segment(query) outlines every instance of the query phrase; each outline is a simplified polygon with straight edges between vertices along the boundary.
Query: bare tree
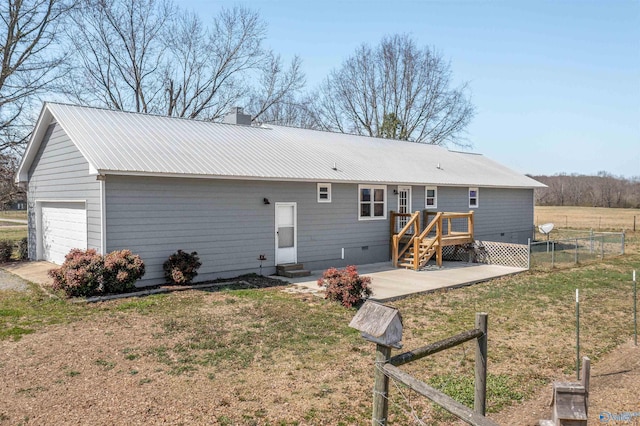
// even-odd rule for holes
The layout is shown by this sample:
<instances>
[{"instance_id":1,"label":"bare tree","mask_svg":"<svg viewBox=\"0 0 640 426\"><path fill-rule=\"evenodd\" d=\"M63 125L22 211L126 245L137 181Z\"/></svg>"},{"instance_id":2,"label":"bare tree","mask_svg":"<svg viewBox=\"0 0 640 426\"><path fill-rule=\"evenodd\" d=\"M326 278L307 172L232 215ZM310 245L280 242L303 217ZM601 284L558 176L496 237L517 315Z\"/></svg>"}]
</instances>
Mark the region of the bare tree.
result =
<instances>
[{"instance_id":1,"label":"bare tree","mask_svg":"<svg viewBox=\"0 0 640 426\"><path fill-rule=\"evenodd\" d=\"M25 196L25 190L15 185L15 175L19 162L15 155L9 154L0 154L0 209L3 209L13 202Z\"/></svg>"},{"instance_id":2,"label":"bare tree","mask_svg":"<svg viewBox=\"0 0 640 426\"><path fill-rule=\"evenodd\" d=\"M66 56L64 52L54 49L57 42L58 27L64 14L73 6L71 2L64 0L4 0L0 5L0 46L2 53L0 80L0 154L19 152L25 145L32 125L30 105L37 97L55 84L62 76L59 68Z\"/></svg>"},{"instance_id":3,"label":"bare tree","mask_svg":"<svg viewBox=\"0 0 640 426\"><path fill-rule=\"evenodd\" d=\"M448 144L465 145L463 134L474 114L474 108L466 94L467 84L457 88L452 88L452 75L449 63L433 50L427 47L420 49L407 35L396 35L383 38L375 48L363 45L324 81L315 97L313 111L320 127L331 130L442 145Z\"/></svg>"},{"instance_id":4,"label":"bare tree","mask_svg":"<svg viewBox=\"0 0 640 426\"><path fill-rule=\"evenodd\" d=\"M293 124L301 114L300 103L293 100L305 83L305 77L301 70L301 59L295 55L287 69L283 68L281 57L272 52L268 52L259 70L258 84L254 88L248 103L248 111L252 113L253 121L265 121L276 122L280 124Z\"/></svg>"},{"instance_id":5,"label":"bare tree","mask_svg":"<svg viewBox=\"0 0 640 426\"><path fill-rule=\"evenodd\" d=\"M166 114L192 118L201 118L213 120L219 118L241 99L249 95L248 86L244 80L248 71L255 70L265 62L265 52L262 45L266 32L266 26L260 19L257 13L245 8L235 7L231 9L224 9L214 19L211 27L205 28L195 14L186 13L179 15L167 37L167 44L170 54L164 82Z\"/></svg>"},{"instance_id":6,"label":"bare tree","mask_svg":"<svg viewBox=\"0 0 640 426\"><path fill-rule=\"evenodd\" d=\"M287 92L298 90L304 83L299 61L296 57L288 69L283 68L279 57L263 47L267 27L255 11L241 7L223 9L207 27L195 14L181 10L169 0L83 0L83 7L77 9L73 16L75 26L69 33L73 45L77 50L82 67L69 91L81 103L98 105L121 110L129 110L211 120L220 119L232 106L251 102L256 108L256 115L261 115L282 99Z\"/></svg>"},{"instance_id":7,"label":"bare tree","mask_svg":"<svg viewBox=\"0 0 640 426\"><path fill-rule=\"evenodd\" d=\"M315 120L313 113L308 107L312 102L311 98L306 94L299 94L291 93L284 96L279 102L275 103L260 116L255 122L293 127L314 129L320 127ZM252 107L249 111L254 111Z\"/></svg>"},{"instance_id":8,"label":"bare tree","mask_svg":"<svg viewBox=\"0 0 640 426\"><path fill-rule=\"evenodd\" d=\"M164 28L168 23L174 13L172 4L167 0L81 0L80 4L71 15L73 23L69 28L69 39L81 65L81 73L69 81L68 94L80 102L103 105L113 109L143 112L154 112L158 110L163 94L162 80L158 77L164 70L166 48L162 42Z\"/></svg>"}]
</instances>

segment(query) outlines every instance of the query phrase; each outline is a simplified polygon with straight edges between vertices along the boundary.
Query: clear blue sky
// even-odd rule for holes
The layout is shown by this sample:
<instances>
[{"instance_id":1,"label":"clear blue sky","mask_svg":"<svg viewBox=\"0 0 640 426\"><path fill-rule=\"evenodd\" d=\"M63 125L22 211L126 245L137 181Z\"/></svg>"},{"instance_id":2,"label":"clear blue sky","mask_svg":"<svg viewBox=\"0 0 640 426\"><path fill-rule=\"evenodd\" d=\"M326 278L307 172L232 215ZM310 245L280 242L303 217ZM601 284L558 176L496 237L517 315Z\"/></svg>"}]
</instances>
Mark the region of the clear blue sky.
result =
<instances>
[{"instance_id":1,"label":"clear blue sky","mask_svg":"<svg viewBox=\"0 0 640 426\"><path fill-rule=\"evenodd\" d=\"M332 0L256 0L236 3L201 0L183 0L179 3L197 12L206 23L222 6L243 5L257 10L269 26L267 45L287 59L296 54L302 58L309 88L313 88L362 43L377 44L383 35L408 32L419 45L433 46L451 62L455 80L469 82L477 114L467 132L472 149L523 173L540 174L571 173L594 174L602 170L627 177L640 176L640 0L560 1L457 1L386 0L382 1Z\"/></svg>"}]
</instances>

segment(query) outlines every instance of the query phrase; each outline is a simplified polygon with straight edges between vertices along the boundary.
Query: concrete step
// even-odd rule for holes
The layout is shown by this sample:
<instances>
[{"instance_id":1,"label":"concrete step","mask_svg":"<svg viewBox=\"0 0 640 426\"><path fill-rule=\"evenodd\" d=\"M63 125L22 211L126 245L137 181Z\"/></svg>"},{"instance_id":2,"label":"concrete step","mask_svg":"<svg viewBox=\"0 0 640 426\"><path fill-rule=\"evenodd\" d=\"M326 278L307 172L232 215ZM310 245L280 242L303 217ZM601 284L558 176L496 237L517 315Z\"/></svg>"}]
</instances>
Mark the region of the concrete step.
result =
<instances>
[{"instance_id":1,"label":"concrete step","mask_svg":"<svg viewBox=\"0 0 640 426\"><path fill-rule=\"evenodd\" d=\"M295 270L281 270L277 271L277 275L282 276L289 278L294 278L310 276L311 275L311 271L307 270L299 269Z\"/></svg>"},{"instance_id":2,"label":"concrete step","mask_svg":"<svg viewBox=\"0 0 640 426\"><path fill-rule=\"evenodd\" d=\"M295 263L292 263L288 264L280 264L276 266L278 272L279 271L286 271L303 270L304 268L303 264L299 263L293 264Z\"/></svg>"}]
</instances>

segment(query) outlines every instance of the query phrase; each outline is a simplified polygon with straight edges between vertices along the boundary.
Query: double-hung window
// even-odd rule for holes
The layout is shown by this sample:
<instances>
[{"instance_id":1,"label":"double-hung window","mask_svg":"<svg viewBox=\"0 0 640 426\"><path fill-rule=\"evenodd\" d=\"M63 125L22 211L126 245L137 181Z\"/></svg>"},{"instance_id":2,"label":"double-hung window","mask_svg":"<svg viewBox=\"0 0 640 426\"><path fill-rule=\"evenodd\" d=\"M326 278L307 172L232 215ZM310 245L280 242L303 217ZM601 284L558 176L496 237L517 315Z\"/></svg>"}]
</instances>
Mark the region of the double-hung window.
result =
<instances>
[{"instance_id":1,"label":"double-hung window","mask_svg":"<svg viewBox=\"0 0 640 426\"><path fill-rule=\"evenodd\" d=\"M331 184L329 183L318 183L317 186L317 202L320 203L331 203Z\"/></svg>"},{"instance_id":2,"label":"double-hung window","mask_svg":"<svg viewBox=\"0 0 640 426\"><path fill-rule=\"evenodd\" d=\"M428 209L433 209L437 208L437 187L433 186L429 186L425 187L425 208Z\"/></svg>"},{"instance_id":3,"label":"double-hung window","mask_svg":"<svg viewBox=\"0 0 640 426\"><path fill-rule=\"evenodd\" d=\"M358 189L359 195L359 220L363 220L386 219L386 186L382 185L359 185Z\"/></svg>"},{"instance_id":4,"label":"double-hung window","mask_svg":"<svg viewBox=\"0 0 640 426\"><path fill-rule=\"evenodd\" d=\"M478 207L479 203L479 189L477 188L469 188L469 208L474 208Z\"/></svg>"}]
</instances>

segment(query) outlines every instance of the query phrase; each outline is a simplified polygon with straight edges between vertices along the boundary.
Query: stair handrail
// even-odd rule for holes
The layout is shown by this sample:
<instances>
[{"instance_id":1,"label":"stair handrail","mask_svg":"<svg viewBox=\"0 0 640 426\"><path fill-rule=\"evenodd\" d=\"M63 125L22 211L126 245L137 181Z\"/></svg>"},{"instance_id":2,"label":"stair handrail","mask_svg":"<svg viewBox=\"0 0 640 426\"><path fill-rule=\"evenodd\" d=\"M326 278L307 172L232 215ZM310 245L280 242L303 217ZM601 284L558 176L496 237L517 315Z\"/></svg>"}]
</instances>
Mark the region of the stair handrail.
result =
<instances>
[{"instance_id":1,"label":"stair handrail","mask_svg":"<svg viewBox=\"0 0 640 426\"><path fill-rule=\"evenodd\" d=\"M442 212L438 212L431 221L419 235L413 238L414 255L413 260L414 266L413 264L414 270L418 270L422 265L422 259L420 253L420 246L422 242L428 235L432 231L435 226L436 228L436 238L433 239L426 248L425 253L427 253L431 247L433 247L436 243L441 244L441 233L442 228L441 224L442 216Z\"/></svg>"},{"instance_id":2,"label":"stair handrail","mask_svg":"<svg viewBox=\"0 0 640 426\"><path fill-rule=\"evenodd\" d=\"M407 250L410 246L413 239L408 242L401 250L399 247L399 243L402 237L408 232L412 225L416 226L415 227L414 235L418 233L420 228L420 211L417 211L412 214L410 218L405 225L398 233L393 235L393 254L392 258L394 267L397 267L397 263L400 258Z\"/></svg>"},{"instance_id":3,"label":"stair handrail","mask_svg":"<svg viewBox=\"0 0 640 426\"><path fill-rule=\"evenodd\" d=\"M433 230L434 226L438 225L443 214L442 212L437 212L437 213L431 221L419 235L414 238L419 239L419 243ZM440 229L438 229L436 234L441 233Z\"/></svg>"}]
</instances>

